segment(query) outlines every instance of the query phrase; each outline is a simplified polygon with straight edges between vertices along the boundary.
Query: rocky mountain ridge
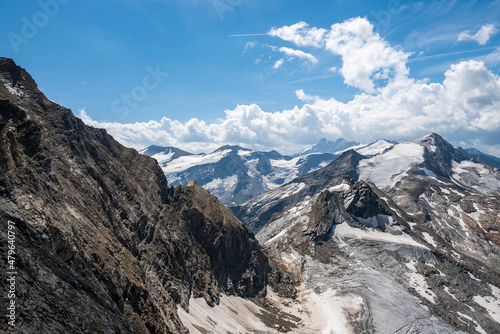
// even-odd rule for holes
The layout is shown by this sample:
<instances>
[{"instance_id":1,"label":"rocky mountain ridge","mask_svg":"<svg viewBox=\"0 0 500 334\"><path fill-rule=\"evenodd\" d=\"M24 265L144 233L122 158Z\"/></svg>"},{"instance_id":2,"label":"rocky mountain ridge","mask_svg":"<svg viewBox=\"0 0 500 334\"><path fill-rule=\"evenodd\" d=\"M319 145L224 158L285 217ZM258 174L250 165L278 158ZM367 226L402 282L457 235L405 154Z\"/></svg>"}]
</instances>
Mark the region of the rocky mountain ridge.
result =
<instances>
[{"instance_id":1,"label":"rocky mountain ridge","mask_svg":"<svg viewBox=\"0 0 500 334\"><path fill-rule=\"evenodd\" d=\"M266 256L252 234L213 196L193 182L185 187L170 187L154 159L122 146L103 130L86 126L67 109L47 99L27 72L9 59L0 57L0 224L5 232L9 221L16 225L16 297L17 304L16 333L188 333L178 315L178 308L188 310L190 299L203 298L208 305L218 305L222 296L256 297L265 295L269 268ZM1 305L8 305L6 285L1 284ZM3 315L0 325L2 333L10 329ZM1 232L2 245L7 245L7 235ZM7 258L2 255L1 266L7 269ZM5 281L6 270L2 270L1 279Z\"/></svg>"}]
</instances>

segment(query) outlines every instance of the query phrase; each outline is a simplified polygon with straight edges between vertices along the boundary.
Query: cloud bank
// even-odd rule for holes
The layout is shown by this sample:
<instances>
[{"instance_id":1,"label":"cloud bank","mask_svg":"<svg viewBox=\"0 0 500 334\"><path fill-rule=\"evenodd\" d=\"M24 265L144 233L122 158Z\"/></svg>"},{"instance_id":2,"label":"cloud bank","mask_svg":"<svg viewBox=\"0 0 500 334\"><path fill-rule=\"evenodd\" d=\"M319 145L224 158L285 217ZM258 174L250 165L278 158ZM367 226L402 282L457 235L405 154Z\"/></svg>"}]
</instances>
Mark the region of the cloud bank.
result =
<instances>
[{"instance_id":1,"label":"cloud bank","mask_svg":"<svg viewBox=\"0 0 500 334\"><path fill-rule=\"evenodd\" d=\"M153 144L178 147L193 152L210 151L224 144L235 144L262 150L275 149L284 153L295 153L325 137L332 139L341 137L366 143L382 138L396 140L415 138L435 131L456 144L468 146L473 145L491 154L500 155L500 89L500 79L486 67L484 62L471 60L452 65L444 74L444 80L438 84L410 79L406 65L410 54L394 48L373 31L373 25L363 18L356 18L331 26L330 30L310 27L304 22L280 28L273 28L269 34L300 46L306 46L325 49L342 58L343 66L338 70L346 83L359 88L361 92L348 102L342 102L335 99L309 95L302 90L297 90L296 95L301 104L291 109L277 112L266 112L257 105L238 105L235 109L225 111L225 117L209 124L196 118L183 123L164 117L158 121L125 124L95 121L83 109L79 116L89 125L105 128L118 140L128 146L140 148ZM287 56L293 56L312 62L309 53L284 47L280 52ZM282 58L274 67L279 67L283 62Z\"/></svg>"}]
</instances>

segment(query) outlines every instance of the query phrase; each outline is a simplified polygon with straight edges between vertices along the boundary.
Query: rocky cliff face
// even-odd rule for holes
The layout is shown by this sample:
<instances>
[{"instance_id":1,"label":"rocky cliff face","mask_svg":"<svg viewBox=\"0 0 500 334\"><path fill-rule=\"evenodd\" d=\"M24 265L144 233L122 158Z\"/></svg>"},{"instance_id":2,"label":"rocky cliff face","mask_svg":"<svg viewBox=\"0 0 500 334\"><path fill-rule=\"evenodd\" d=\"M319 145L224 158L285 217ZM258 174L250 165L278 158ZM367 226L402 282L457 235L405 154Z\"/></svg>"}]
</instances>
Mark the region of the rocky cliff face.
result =
<instances>
[{"instance_id":1,"label":"rocky cliff face","mask_svg":"<svg viewBox=\"0 0 500 334\"><path fill-rule=\"evenodd\" d=\"M194 183L184 187L169 187L162 171L155 160L119 144L103 130L86 126L67 109L47 99L39 90L29 74L9 59L0 58L0 237L2 246L7 244L7 225L10 220L16 227L16 295L17 307L16 332L21 333L187 333L177 314L178 305L188 310L190 297L202 297L211 305L218 304L222 292L245 297L265 295L268 267L267 260L255 239L237 219L211 195ZM6 285L2 284L0 291L2 305L7 305ZM7 331L6 317L1 317L0 330ZM6 257L1 256L1 268L7 268ZM5 282L6 271L2 269L1 280Z\"/></svg>"}]
</instances>

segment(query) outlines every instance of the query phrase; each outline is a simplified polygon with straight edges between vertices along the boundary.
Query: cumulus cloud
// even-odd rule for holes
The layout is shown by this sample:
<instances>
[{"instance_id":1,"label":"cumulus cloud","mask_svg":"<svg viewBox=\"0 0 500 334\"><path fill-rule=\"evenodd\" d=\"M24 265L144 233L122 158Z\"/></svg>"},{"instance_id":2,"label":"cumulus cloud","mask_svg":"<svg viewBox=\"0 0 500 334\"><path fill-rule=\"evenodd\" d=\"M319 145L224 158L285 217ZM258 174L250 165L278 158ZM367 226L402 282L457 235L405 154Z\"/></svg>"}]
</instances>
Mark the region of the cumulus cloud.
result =
<instances>
[{"instance_id":1,"label":"cumulus cloud","mask_svg":"<svg viewBox=\"0 0 500 334\"><path fill-rule=\"evenodd\" d=\"M494 24L489 24L481 27L479 31L475 34L471 35L469 30L464 31L460 33L458 37L458 41L464 41L471 40L476 41L479 45L484 45L489 41L491 37L497 33L498 33L498 30Z\"/></svg>"},{"instance_id":2,"label":"cumulus cloud","mask_svg":"<svg viewBox=\"0 0 500 334\"><path fill-rule=\"evenodd\" d=\"M224 118L209 124L195 118L185 123L171 120L165 117L158 121L127 124L98 122L90 118L85 111L81 111L80 117L89 125L106 128L116 139L129 146L141 148L151 144L170 145L193 151L208 151L224 144L236 144L265 150L274 149L284 153L294 153L322 137L333 138L342 137L367 143L380 138L399 140L418 137L431 132L436 132L457 143L461 141L470 142L480 134L486 137L500 133L500 79L481 62L471 60L453 65L446 73L442 83L431 83L421 82L408 78L390 82L373 94L360 93L349 102L340 102L333 98L325 99L307 94L302 90L296 90L296 96L305 104L290 109L277 112L266 112L257 105L238 105L234 110L226 110ZM500 147L497 141L490 146L478 147L490 152L497 152Z\"/></svg>"},{"instance_id":3,"label":"cumulus cloud","mask_svg":"<svg viewBox=\"0 0 500 334\"><path fill-rule=\"evenodd\" d=\"M373 31L373 25L365 18L357 17L331 26L330 30L311 27L303 21L291 26L270 29L269 35L278 37L286 41L292 42L299 46L305 46L323 48L342 58L343 65L339 72L344 78L346 84L359 88L369 93L375 93L375 85L374 80L399 80L408 75L406 63L410 54L394 49L378 34Z\"/></svg>"}]
</instances>

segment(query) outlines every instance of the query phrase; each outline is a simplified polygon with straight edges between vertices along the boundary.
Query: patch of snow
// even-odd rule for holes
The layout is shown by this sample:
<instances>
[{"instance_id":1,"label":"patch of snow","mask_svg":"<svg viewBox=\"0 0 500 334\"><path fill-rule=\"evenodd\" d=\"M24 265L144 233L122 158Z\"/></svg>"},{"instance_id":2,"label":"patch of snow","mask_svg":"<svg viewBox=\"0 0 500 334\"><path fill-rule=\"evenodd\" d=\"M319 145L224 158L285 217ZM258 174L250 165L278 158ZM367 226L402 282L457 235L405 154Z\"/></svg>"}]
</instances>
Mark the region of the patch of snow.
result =
<instances>
[{"instance_id":1,"label":"patch of snow","mask_svg":"<svg viewBox=\"0 0 500 334\"><path fill-rule=\"evenodd\" d=\"M479 282L483 282L482 281L469 272L468 273L469 277Z\"/></svg>"},{"instance_id":2,"label":"patch of snow","mask_svg":"<svg viewBox=\"0 0 500 334\"><path fill-rule=\"evenodd\" d=\"M489 314L496 322L500 323L500 289L490 284L490 287L494 296L497 298L490 296L474 296L473 299L476 303L480 305L487 310Z\"/></svg>"},{"instance_id":3,"label":"patch of snow","mask_svg":"<svg viewBox=\"0 0 500 334\"><path fill-rule=\"evenodd\" d=\"M233 175L226 178L222 178L215 179L210 182L203 185L201 186L204 188L209 191L212 191L216 189L231 189L235 187L238 181L238 177L237 175Z\"/></svg>"},{"instance_id":4,"label":"patch of snow","mask_svg":"<svg viewBox=\"0 0 500 334\"><path fill-rule=\"evenodd\" d=\"M290 160L282 159L270 159L271 166L273 167L272 179L284 179L284 184L292 180L298 176L298 170L300 166L299 161L302 157L296 157Z\"/></svg>"},{"instance_id":5,"label":"patch of snow","mask_svg":"<svg viewBox=\"0 0 500 334\"><path fill-rule=\"evenodd\" d=\"M333 154L338 155L339 155L350 150L354 150L356 151L365 147L369 145L365 144L360 144L358 145L352 146L343 150L338 151Z\"/></svg>"},{"instance_id":6,"label":"patch of snow","mask_svg":"<svg viewBox=\"0 0 500 334\"><path fill-rule=\"evenodd\" d=\"M475 329L481 334L488 334L479 324L478 325L476 321L476 327Z\"/></svg>"},{"instance_id":7,"label":"patch of snow","mask_svg":"<svg viewBox=\"0 0 500 334\"><path fill-rule=\"evenodd\" d=\"M417 272L413 262L411 266L407 265L412 271L405 274L409 280L408 282L410 286L414 288L417 293L429 301L435 304L435 300L436 296L429 288L425 280L425 277Z\"/></svg>"},{"instance_id":8,"label":"patch of snow","mask_svg":"<svg viewBox=\"0 0 500 334\"><path fill-rule=\"evenodd\" d=\"M271 164L273 167L290 169L294 168L302 157L296 157L289 160L281 159L270 159Z\"/></svg>"},{"instance_id":9,"label":"patch of snow","mask_svg":"<svg viewBox=\"0 0 500 334\"><path fill-rule=\"evenodd\" d=\"M352 216L365 226L367 227L371 227L375 228L379 227L384 228L385 226L392 225L393 221L391 216L387 215L380 214L376 214L378 215L366 218Z\"/></svg>"},{"instance_id":10,"label":"patch of snow","mask_svg":"<svg viewBox=\"0 0 500 334\"><path fill-rule=\"evenodd\" d=\"M463 212L460 207L456 205L452 205L449 209L448 207L448 215L454 218L460 225L466 234L467 238L470 234L467 225L464 221L461 216L461 212Z\"/></svg>"},{"instance_id":11,"label":"patch of snow","mask_svg":"<svg viewBox=\"0 0 500 334\"><path fill-rule=\"evenodd\" d=\"M212 308L206 302L203 298L191 298L189 302L189 313L178 307L178 314L184 326L188 328L191 333L205 333L209 332L218 333L244 333L262 331L268 333L278 333L275 330L270 332L268 328L257 315L262 313L262 309L253 303L240 297L223 295L220 299L220 304ZM203 328L203 332L198 329Z\"/></svg>"},{"instance_id":12,"label":"patch of snow","mask_svg":"<svg viewBox=\"0 0 500 334\"><path fill-rule=\"evenodd\" d=\"M305 298L310 309L313 310L313 319L315 324L322 324L321 329L318 333L326 334L335 333L355 333L355 331L349 323L348 315L359 313L363 308L364 302L361 296L351 293L339 295L335 289L329 289L320 294L318 294L311 290Z\"/></svg>"},{"instance_id":13,"label":"patch of snow","mask_svg":"<svg viewBox=\"0 0 500 334\"><path fill-rule=\"evenodd\" d=\"M2 81L4 85L10 93L16 96L17 96L21 97L25 95L25 94L22 90L17 87L13 87L10 82L3 80Z\"/></svg>"},{"instance_id":14,"label":"patch of snow","mask_svg":"<svg viewBox=\"0 0 500 334\"><path fill-rule=\"evenodd\" d=\"M450 292L448 287L446 286L443 288L445 292L449 294L452 298L458 301L458 300L455 296L455 295Z\"/></svg>"},{"instance_id":15,"label":"patch of snow","mask_svg":"<svg viewBox=\"0 0 500 334\"><path fill-rule=\"evenodd\" d=\"M423 162L424 147L420 145L412 142L400 142L384 153L375 156L369 159L361 160L358 167L359 179L368 180L374 182L377 187L381 188L389 186L393 186L406 175L406 173L411 167Z\"/></svg>"},{"instance_id":16,"label":"patch of snow","mask_svg":"<svg viewBox=\"0 0 500 334\"><path fill-rule=\"evenodd\" d=\"M245 165L246 165L249 171L249 175L252 176L258 175L260 174L258 170L257 169L257 165L259 161L260 160L256 158L254 159L253 159L245 161Z\"/></svg>"},{"instance_id":17,"label":"patch of snow","mask_svg":"<svg viewBox=\"0 0 500 334\"><path fill-rule=\"evenodd\" d=\"M322 162L319 164L317 169L314 170L316 170L324 167L328 165L330 162L326 161Z\"/></svg>"},{"instance_id":18,"label":"patch of snow","mask_svg":"<svg viewBox=\"0 0 500 334\"><path fill-rule=\"evenodd\" d=\"M317 293L311 289L306 289L303 283L298 287L299 297L295 300L284 299L268 288L267 297L276 305L280 305L280 309L285 312L301 319L298 328L293 329L292 333L303 334L330 334L334 333L351 334L355 334L356 332L349 323L350 317L362 311L365 304L362 297L353 293L341 294L336 290L331 288L321 293Z\"/></svg>"},{"instance_id":19,"label":"patch of snow","mask_svg":"<svg viewBox=\"0 0 500 334\"><path fill-rule=\"evenodd\" d=\"M243 157L250 156L253 152L254 151L248 150L238 150L237 154L241 157Z\"/></svg>"},{"instance_id":20,"label":"patch of snow","mask_svg":"<svg viewBox=\"0 0 500 334\"><path fill-rule=\"evenodd\" d=\"M341 184L334 186L329 189L330 192L339 191L348 191L350 190L350 186L349 185L345 183L341 183Z\"/></svg>"},{"instance_id":21,"label":"patch of snow","mask_svg":"<svg viewBox=\"0 0 500 334\"><path fill-rule=\"evenodd\" d=\"M160 165L162 165L171 161L175 153L174 151L169 151L169 153L165 154L159 153L152 156L153 158L157 160Z\"/></svg>"},{"instance_id":22,"label":"patch of snow","mask_svg":"<svg viewBox=\"0 0 500 334\"><path fill-rule=\"evenodd\" d=\"M401 244L427 249L429 248L425 246L412 239L409 235L405 234L399 235L395 235L388 233L382 232L378 230L374 229L367 229L365 230L349 226L346 222L334 226L334 237L343 239L346 238L361 239L378 241L395 244Z\"/></svg>"},{"instance_id":23,"label":"patch of snow","mask_svg":"<svg viewBox=\"0 0 500 334\"><path fill-rule=\"evenodd\" d=\"M456 190L457 189L451 189L452 192L462 197L463 197L467 196L465 194L461 192Z\"/></svg>"},{"instance_id":24,"label":"patch of snow","mask_svg":"<svg viewBox=\"0 0 500 334\"><path fill-rule=\"evenodd\" d=\"M434 240L431 235L430 235L426 232L422 232L422 234L425 240L434 247L438 247L437 246Z\"/></svg>"},{"instance_id":25,"label":"patch of snow","mask_svg":"<svg viewBox=\"0 0 500 334\"><path fill-rule=\"evenodd\" d=\"M297 193L306 187L306 184L302 182L300 183L293 183L289 185L291 186L287 188L285 192L283 192L281 198L285 198L288 197Z\"/></svg>"},{"instance_id":26,"label":"patch of snow","mask_svg":"<svg viewBox=\"0 0 500 334\"><path fill-rule=\"evenodd\" d=\"M449 195L450 194L451 194L449 190L445 188L440 188L440 190L444 193Z\"/></svg>"}]
</instances>

